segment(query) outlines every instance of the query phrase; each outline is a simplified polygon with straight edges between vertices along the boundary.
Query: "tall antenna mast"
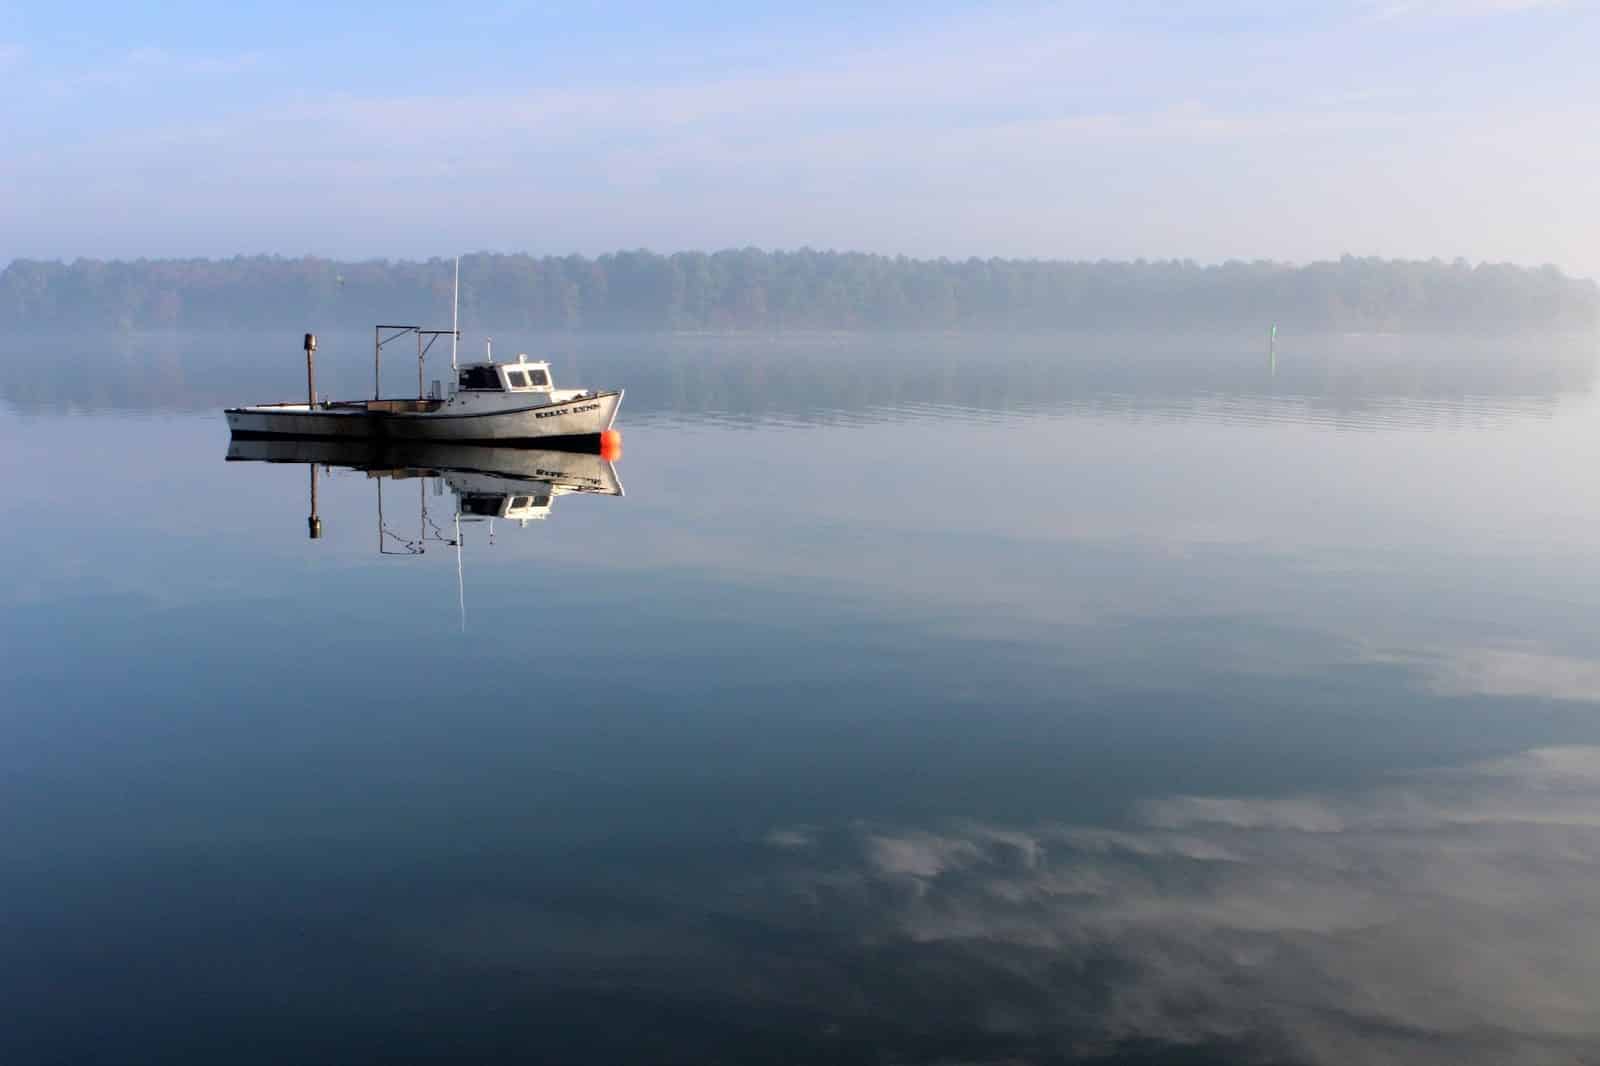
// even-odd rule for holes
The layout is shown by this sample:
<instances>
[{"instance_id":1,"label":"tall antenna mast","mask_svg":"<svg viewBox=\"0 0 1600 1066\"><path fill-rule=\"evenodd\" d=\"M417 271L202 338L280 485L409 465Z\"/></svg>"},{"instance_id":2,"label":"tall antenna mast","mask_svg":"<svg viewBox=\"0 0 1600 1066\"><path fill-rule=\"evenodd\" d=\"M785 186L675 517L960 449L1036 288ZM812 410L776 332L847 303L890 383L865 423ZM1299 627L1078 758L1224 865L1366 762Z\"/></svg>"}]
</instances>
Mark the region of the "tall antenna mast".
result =
<instances>
[{"instance_id":1,"label":"tall antenna mast","mask_svg":"<svg viewBox=\"0 0 1600 1066\"><path fill-rule=\"evenodd\" d=\"M459 337L458 315L459 303L459 263L460 259L459 254L455 259L452 317L452 370L457 369L457 345Z\"/></svg>"}]
</instances>

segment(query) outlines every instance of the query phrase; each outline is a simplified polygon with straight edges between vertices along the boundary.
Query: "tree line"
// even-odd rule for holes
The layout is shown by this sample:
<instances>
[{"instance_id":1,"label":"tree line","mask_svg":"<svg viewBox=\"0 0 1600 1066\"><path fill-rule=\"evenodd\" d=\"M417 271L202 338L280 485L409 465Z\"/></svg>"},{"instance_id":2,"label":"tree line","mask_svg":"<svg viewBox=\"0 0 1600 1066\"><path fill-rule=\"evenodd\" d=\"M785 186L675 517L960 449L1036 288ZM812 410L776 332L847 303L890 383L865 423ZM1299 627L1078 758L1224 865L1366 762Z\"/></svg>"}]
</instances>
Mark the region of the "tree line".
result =
<instances>
[{"instance_id":1,"label":"tree line","mask_svg":"<svg viewBox=\"0 0 1600 1066\"><path fill-rule=\"evenodd\" d=\"M1476 332L1525 329L1592 330L1600 320L1600 286L1547 267L1351 257L1302 265L1257 260L1201 265L1189 260L1077 261L1002 259L928 260L857 253L745 249L714 252L619 251L594 257L480 253L461 257L462 328L610 331L956 330L1266 328L1271 324L1303 330ZM314 257L242 256L226 259L14 260L0 274L0 322L10 327L139 329L265 327L320 330L369 326L378 322L448 326L453 268L451 259L339 261Z\"/></svg>"}]
</instances>

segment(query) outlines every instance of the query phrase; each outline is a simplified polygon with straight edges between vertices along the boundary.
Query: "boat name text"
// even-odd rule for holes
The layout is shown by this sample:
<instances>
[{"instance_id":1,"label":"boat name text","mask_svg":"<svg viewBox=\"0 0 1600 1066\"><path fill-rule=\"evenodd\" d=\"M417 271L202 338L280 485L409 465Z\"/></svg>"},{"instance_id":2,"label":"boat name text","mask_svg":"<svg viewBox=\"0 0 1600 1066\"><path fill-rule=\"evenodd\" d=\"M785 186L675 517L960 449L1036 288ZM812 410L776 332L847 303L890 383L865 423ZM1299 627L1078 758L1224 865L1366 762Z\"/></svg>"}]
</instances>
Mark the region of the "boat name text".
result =
<instances>
[{"instance_id":1,"label":"boat name text","mask_svg":"<svg viewBox=\"0 0 1600 1066\"><path fill-rule=\"evenodd\" d=\"M545 418L571 414L584 413L598 409L601 405L598 402L576 407L561 411L535 412L535 418Z\"/></svg>"}]
</instances>

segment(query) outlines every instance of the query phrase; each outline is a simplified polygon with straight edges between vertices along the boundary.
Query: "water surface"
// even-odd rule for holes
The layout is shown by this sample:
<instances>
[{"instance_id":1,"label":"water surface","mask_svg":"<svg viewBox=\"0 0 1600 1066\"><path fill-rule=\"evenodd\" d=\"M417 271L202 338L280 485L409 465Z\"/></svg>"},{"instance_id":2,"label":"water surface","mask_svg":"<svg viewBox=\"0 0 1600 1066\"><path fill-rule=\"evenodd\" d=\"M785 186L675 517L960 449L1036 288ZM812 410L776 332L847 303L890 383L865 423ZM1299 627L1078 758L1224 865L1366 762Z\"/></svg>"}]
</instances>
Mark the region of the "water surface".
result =
<instances>
[{"instance_id":1,"label":"water surface","mask_svg":"<svg viewBox=\"0 0 1600 1066\"><path fill-rule=\"evenodd\" d=\"M1596 1055L1600 860L1600 576L1592 340L1443 342L1377 337L1281 339L1274 370L1262 345L1233 338L496 338L496 350L550 355L561 385L625 386L623 496L559 494L535 521L454 525L458 494L445 473L329 466L318 475L322 539L307 539L308 466L228 460L220 404L286 398L302 385L295 354L237 338L67 336L8 342L0 423L2 583L0 817L0 1053L7 1062L667 1061L1019 1062L1577 1062ZM358 396L367 372L358 337L323 345L325 380Z\"/></svg>"}]
</instances>

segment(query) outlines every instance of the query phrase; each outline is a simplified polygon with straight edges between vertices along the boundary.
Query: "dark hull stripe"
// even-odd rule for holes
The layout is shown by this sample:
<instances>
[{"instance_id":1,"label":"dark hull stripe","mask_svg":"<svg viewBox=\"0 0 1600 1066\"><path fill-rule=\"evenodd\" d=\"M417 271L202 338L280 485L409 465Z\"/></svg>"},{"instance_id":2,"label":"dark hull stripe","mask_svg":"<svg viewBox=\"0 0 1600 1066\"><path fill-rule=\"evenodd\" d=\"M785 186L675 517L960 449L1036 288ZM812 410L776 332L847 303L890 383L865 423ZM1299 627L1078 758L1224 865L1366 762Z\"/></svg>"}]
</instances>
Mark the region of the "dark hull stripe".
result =
<instances>
[{"instance_id":1,"label":"dark hull stripe","mask_svg":"<svg viewBox=\"0 0 1600 1066\"><path fill-rule=\"evenodd\" d=\"M601 445L602 433L581 433L530 437L502 438L452 438L448 440L433 441L407 438L402 443L465 445L483 445L581 453L598 452ZM232 430L230 436L243 440L290 440L325 441L357 444L373 439L342 434L338 435L298 433L293 434L240 430Z\"/></svg>"}]
</instances>

